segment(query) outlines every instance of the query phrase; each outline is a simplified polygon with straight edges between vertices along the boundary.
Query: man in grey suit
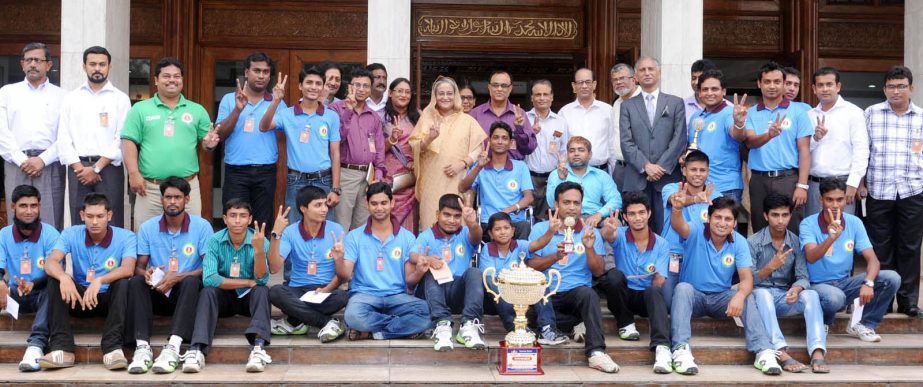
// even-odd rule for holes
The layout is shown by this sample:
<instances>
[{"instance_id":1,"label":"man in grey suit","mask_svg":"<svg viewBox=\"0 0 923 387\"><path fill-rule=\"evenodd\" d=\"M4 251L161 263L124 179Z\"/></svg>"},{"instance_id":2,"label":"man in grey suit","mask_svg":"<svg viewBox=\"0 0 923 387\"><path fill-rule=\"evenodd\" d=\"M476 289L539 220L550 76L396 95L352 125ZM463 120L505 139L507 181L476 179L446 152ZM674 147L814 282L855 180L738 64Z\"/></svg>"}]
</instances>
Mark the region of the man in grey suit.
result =
<instances>
[{"instance_id":1,"label":"man in grey suit","mask_svg":"<svg viewBox=\"0 0 923 387\"><path fill-rule=\"evenodd\" d=\"M651 57L641 57L636 64L635 75L642 92L622 104L620 111L620 130L621 148L628 166L625 174L623 191L643 191L650 199L652 203L662 203L661 190L667 184L680 181L681 173L677 166L679 158L686 148L685 108L682 98L660 92L659 87L661 72L659 60ZM652 215L649 222L654 231L660 235L664 222L664 210L662 205L654 205Z\"/></svg>"}]
</instances>

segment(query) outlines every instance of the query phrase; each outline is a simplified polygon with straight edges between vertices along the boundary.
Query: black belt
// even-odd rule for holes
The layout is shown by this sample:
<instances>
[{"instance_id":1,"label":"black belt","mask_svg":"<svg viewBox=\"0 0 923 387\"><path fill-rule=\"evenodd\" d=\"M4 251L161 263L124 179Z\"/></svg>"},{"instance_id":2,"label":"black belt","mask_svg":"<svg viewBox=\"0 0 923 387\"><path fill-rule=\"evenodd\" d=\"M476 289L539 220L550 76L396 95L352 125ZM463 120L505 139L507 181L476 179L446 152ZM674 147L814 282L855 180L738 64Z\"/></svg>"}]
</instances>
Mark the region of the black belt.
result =
<instances>
[{"instance_id":1,"label":"black belt","mask_svg":"<svg viewBox=\"0 0 923 387\"><path fill-rule=\"evenodd\" d=\"M625 161L621 160L616 160L615 163L616 166L624 167L628 165L627 164Z\"/></svg>"},{"instance_id":2,"label":"black belt","mask_svg":"<svg viewBox=\"0 0 923 387\"><path fill-rule=\"evenodd\" d=\"M608 162L601 164L597 166L593 166L596 168L600 169L604 171L608 171L609 167Z\"/></svg>"},{"instance_id":3,"label":"black belt","mask_svg":"<svg viewBox=\"0 0 923 387\"><path fill-rule=\"evenodd\" d=\"M848 175L835 176L823 177L818 177L811 175L810 174L809 179L809 180L813 182L819 183L823 180L829 178L833 178L840 181L845 181L848 179Z\"/></svg>"},{"instance_id":4,"label":"black belt","mask_svg":"<svg viewBox=\"0 0 923 387\"><path fill-rule=\"evenodd\" d=\"M798 169L789 169L785 170L769 171L764 171L752 170L752 174L764 176L772 178L779 177L783 177L795 175L798 173Z\"/></svg>"},{"instance_id":5,"label":"black belt","mask_svg":"<svg viewBox=\"0 0 923 387\"><path fill-rule=\"evenodd\" d=\"M145 178L144 180L148 182L156 185L160 185L162 182L166 180L167 179L153 179ZM197 174L198 173L194 173L194 174L184 177L180 177L188 182L189 182L196 178Z\"/></svg>"},{"instance_id":6,"label":"black belt","mask_svg":"<svg viewBox=\"0 0 923 387\"><path fill-rule=\"evenodd\" d=\"M29 149L22 152L28 157L37 157L45 151L46 150L33 149Z\"/></svg>"},{"instance_id":7,"label":"black belt","mask_svg":"<svg viewBox=\"0 0 923 387\"><path fill-rule=\"evenodd\" d=\"M530 175L534 177L543 178L548 178L551 172L552 171L542 173L538 172L530 171Z\"/></svg>"},{"instance_id":8,"label":"black belt","mask_svg":"<svg viewBox=\"0 0 923 387\"><path fill-rule=\"evenodd\" d=\"M312 179L317 179L329 176L332 174L331 169L328 169L315 172L303 172L291 169L288 169L288 175L294 175L301 177L299 178Z\"/></svg>"},{"instance_id":9,"label":"black belt","mask_svg":"<svg viewBox=\"0 0 923 387\"><path fill-rule=\"evenodd\" d=\"M91 163L95 163L101 159L101 156L80 156L79 159L80 161L85 162Z\"/></svg>"},{"instance_id":10,"label":"black belt","mask_svg":"<svg viewBox=\"0 0 923 387\"><path fill-rule=\"evenodd\" d=\"M344 168L352 170L360 171L365 172L369 170L369 166L367 165L363 165L351 164L341 163L341 167Z\"/></svg>"}]
</instances>

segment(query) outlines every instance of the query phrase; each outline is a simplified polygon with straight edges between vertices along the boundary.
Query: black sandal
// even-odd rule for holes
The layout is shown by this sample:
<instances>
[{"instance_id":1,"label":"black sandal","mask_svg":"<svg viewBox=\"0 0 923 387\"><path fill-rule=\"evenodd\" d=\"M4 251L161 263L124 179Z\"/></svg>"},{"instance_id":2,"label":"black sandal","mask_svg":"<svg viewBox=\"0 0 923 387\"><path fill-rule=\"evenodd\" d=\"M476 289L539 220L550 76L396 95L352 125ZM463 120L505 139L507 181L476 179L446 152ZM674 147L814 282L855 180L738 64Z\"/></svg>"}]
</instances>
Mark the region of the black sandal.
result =
<instances>
[{"instance_id":1,"label":"black sandal","mask_svg":"<svg viewBox=\"0 0 923 387\"><path fill-rule=\"evenodd\" d=\"M800 373L806 370L808 367L802 363L801 363L792 357L780 361L780 364L785 371L793 373ZM795 368L788 368L793 366Z\"/></svg>"},{"instance_id":2,"label":"black sandal","mask_svg":"<svg viewBox=\"0 0 923 387\"><path fill-rule=\"evenodd\" d=\"M822 374L830 373L830 369L827 364L825 359L813 359L812 357L811 363L812 373L824 373Z\"/></svg>"}]
</instances>

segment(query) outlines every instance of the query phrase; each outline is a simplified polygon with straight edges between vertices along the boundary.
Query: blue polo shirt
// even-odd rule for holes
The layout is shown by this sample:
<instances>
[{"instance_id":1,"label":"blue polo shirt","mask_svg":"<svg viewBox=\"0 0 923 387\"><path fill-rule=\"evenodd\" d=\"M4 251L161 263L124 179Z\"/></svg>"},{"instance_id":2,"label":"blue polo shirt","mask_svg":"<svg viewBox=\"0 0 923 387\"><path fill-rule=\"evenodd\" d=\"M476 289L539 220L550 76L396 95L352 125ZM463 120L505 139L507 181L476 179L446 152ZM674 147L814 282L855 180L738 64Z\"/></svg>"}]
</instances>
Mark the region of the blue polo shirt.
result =
<instances>
[{"instance_id":1,"label":"blue polo shirt","mask_svg":"<svg viewBox=\"0 0 923 387\"><path fill-rule=\"evenodd\" d=\"M662 205L664 210L664 224L662 233L669 246L669 252L672 253L682 254L684 250L682 238L679 235L672 227L671 222L671 212L672 206L668 198L679 190L679 183L671 183L663 186L661 196L663 201ZM694 203L683 208L683 217L687 223L695 222L700 223L708 223L708 203ZM723 195L717 189L717 187L710 197L713 200Z\"/></svg>"},{"instance_id":2,"label":"blue polo shirt","mask_svg":"<svg viewBox=\"0 0 923 387\"><path fill-rule=\"evenodd\" d=\"M574 252L568 254L568 261L566 265L562 265L560 261L555 262L550 268L560 271L562 278L559 292L566 292L580 286L592 287L592 274L588 266L585 248L581 242L583 234L586 230L578 222L574 229ZM533 256L548 256L557 252L557 244L564 240L563 229L553 235L551 242L541 249L535 252ZM529 241L535 241L547 232L549 225L549 221L544 221L533 226ZM603 256L605 252L605 244L598 230L592 229L596 236L593 248L598 255Z\"/></svg>"},{"instance_id":3,"label":"blue polo shirt","mask_svg":"<svg viewBox=\"0 0 923 387\"><path fill-rule=\"evenodd\" d=\"M277 127L281 129L285 135L286 141L287 165L289 169L310 173L326 170L331 167L330 152L330 142L340 142L340 122L339 115L334 111L319 104L315 112L307 115L302 109L299 103L291 107L277 110L274 119ZM302 133L306 129L308 133L307 143L302 142Z\"/></svg>"},{"instance_id":4,"label":"blue polo shirt","mask_svg":"<svg viewBox=\"0 0 923 387\"><path fill-rule=\"evenodd\" d=\"M0 269L5 269L8 274L8 284L11 289L15 289L17 285L14 277L22 277L29 282L34 282L45 278L46 274L44 269L47 258L51 253L60 234L52 225L40 222L28 237L23 236L14 224L0 229ZM23 256L27 256L31 267L31 273L25 276L20 272Z\"/></svg>"},{"instance_id":5,"label":"blue polo shirt","mask_svg":"<svg viewBox=\"0 0 923 387\"><path fill-rule=\"evenodd\" d=\"M525 240L511 240L509 248L509 252L506 256L502 255L496 243L492 242L487 243L479 256L478 267L482 272L491 267L497 271L497 276L503 269L513 269L520 263L520 255L524 255L526 261L533 256L528 249L529 241Z\"/></svg>"},{"instance_id":6,"label":"blue polo shirt","mask_svg":"<svg viewBox=\"0 0 923 387\"><path fill-rule=\"evenodd\" d=\"M737 189L743 189L743 184L741 176L740 143L731 136L730 130L734 130L733 108L724 101L712 112L701 110L695 113L688 126L688 142L691 144L695 136L695 130L691 122L700 116L704 121L704 127L699 133L697 141L698 149L705 153L709 158L709 173L708 182L715 183L715 191L724 192Z\"/></svg>"},{"instance_id":7,"label":"blue polo shirt","mask_svg":"<svg viewBox=\"0 0 923 387\"><path fill-rule=\"evenodd\" d=\"M174 253L178 260L178 267L177 271L181 273L194 271L202 267L202 257L206 254L208 238L214 233L211 224L203 218L185 213L185 217L179 231L174 233L169 232L167 225L166 218L162 215L150 219L144 222L139 229L137 239L137 255L149 255L148 266L155 267L162 267L166 271L169 267L169 259Z\"/></svg>"},{"instance_id":8,"label":"blue polo shirt","mask_svg":"<svg viewBox=\"0 0 923 387\"><path fill-rule=\"evenodd\" d=\"M463 225L461 229L454 234L447 235L440 230L438 226L434 224L431 228L427 229L420 233L415 242L415 252L421 247L424 252L429 248L428 256L436 256L445 259L443 249L449 249L449 260L446 262L455 277L459 277L463 275L471 265L471 257L476 248L469 240L470 231L468 227Z\"/></svg>"},{"instance_id":9,"label":"blue polo shirt","mask_svg":"<svg viewBox=\"0 0 923 387\"><path fill-rule=\"evenodd\" d=\"M260 122L272 101L272 94L265 92L263 98L255 105L248 101L240 113L235 126L225 142L225 163L231 165L255 165L276 164L278 157L278 149L275 131L262 132L259 128ZM219 105L216 122L221 123L228 117L236 106L236 92L225 94ZM284 101L280 101L278 109L283 110L287 109ZM250 121L250 131L245 130L248 121Z\"/></svg>"},{"instance_id":10,"label":"blue polo shirt","mask_svg":"<svg viewBox=\"0 0 923 387\"><path fill-rule=\"evenodd\" d=\"M614 211L621 208L622 200L618 188L610 175L605 171L591 166L587 167L586 172L582 177L575 174L568 164L568 174L564 181L576 182L583 187L582 214L589 216L600 214L604 218L608 217L610 209ZM555 204L554 195L556 187L562 182L556 169L549 174L546 190L546 198L549 208L553 209Z\"/></svg>"},{"instance_id":11,"label":"blue polo shirt","mask_svg":"<svg viewBox=\"0 0 923 387\"><path fill-rule=\"evenodd\" d=\"M364 226L358 227L349 232L345 240L345 259L354 262L354 271L350 287L350 294L361 293L381 297L402 293L407 291L404 268L405 263L409 261L410 253L415 245L415 238L412 233L402 228L396 218L392 217L393 233L384 241L379 240L371 231L371 220ZM383 270L377 271L377 265L378 257L382 257L383 265Z\"/></svg>"},{"instance_id":12,"label":"blue polo shirt","mask_svg":"<svg viewBox=\"0 0 923 387\"><path fill-rule=\"evenodd\" d=\"M94 244L89 235L85 225L76 225L63 230L53 249L58 250L65 254L71 254L71 260L73 267L73 276L74 282L86 288L91 284L86 279L86 275L89 268L93 267L95 279L103 276L116 269L121 265L123 258L136 258L136 238L134 233L122 228L110 226L104 239L98 244ZM102 284L99 292L104 294L110 284Z\"/></svg>"},{"instance_id":13,"label":"blue polo shirt","mask_svg":"<svg viewBox=\"0 0 923 387\"><path fill-rule=\"evenodd\" d=\"M873 247L862 222L859 218L845 212L842 219L845 225L842 233L832 245L832 255L828 256L826 254L813 263L808 262L807 266L810 282L814 284L843 279L848 277L853 266L854 253L861 253L865 250ZM828 237L828 225L825 218L820 216L824 212L804 218L800 225L800 239L802 248L808 244L822 244Z\"/></svg>"},{"instance_id":14,"label":"blue polo shirt","mask_svg":"<svg viewBox=\"0 0 923 387\"><path fill-rule=\"evenodd\" d=\"M634 290L642 291L650 287L655 273L659 273L662 277L667 278L668 274L669 258L668 244L666 240L659 236L649 229L649 237L648 242L643 251L639 251L632 234L627 226L617 228L617 237L612 246L615 257L616 268L628 278L628 287Z\"/></svg>"},{"instance_id":15,"label":"blue polo shirt","mask_svg":"<svg viewBox=\"0 0 923 387\"><path fill-rule=\"evenodd\" d=\"M496 169L491 165L485 167L480 171L472 184L472 188L478 188L479 200L482 207L480 222L487 223L489 217L507 207L512 206L523 198L523 193L528 190L533 190L532 180L525 162L508 158L504 168ZM526 220L524 211L516 211L509 214L513 222L521 222ZM477 167L472 166L469 173Z\"/></svg>"},{"instance_id":16,"label":"blue polo shirt","mask_svg":"<svg viewBox=\"0 0 923 387\"><path fill-rule=\"evenodd\" d=\"M294 224L287 226L282 235L280 243L280 255L291 261L292 273L289 284L293 287L312 286L326 286L332 281L336 274L335 265L331 254L331 250L335 242L331 235L332 231L337 237L341 237L344 232L343 227L337 223L329 221L324 221L318 231L317 235L312 235L305 229L303 220ZM308 273L310 261L315 261L315 274Z\"/></svg>"},{"instance_id":17,"label":"blue polo shirt","mask_svg":"<svg viewBox=\"0 0 923 387\"><path fill-rule=\"evenodd\" d=\"M770 109L761 103L749 108L746 127L754 130L757 135L767 133L769 125L776 120L776 116L786 116L781 125L781 134L777 137L772 139L759 148L749 150L749 166L751 170L764 171L798 169L798 156L797 139L814 135L814 127L811 123L806 111L798 107L792 108L791 101L784 99L776 108Z\"/></svg>"},{"instance_id":18,"label":"blue polo shirt","mask_svg":"<svg viewBox=\"0 0 923 387\"><path fill-rule=\"evenodd\" d=\"M689 223L690 231L689 238L684 241L685 250L680 273L680 282L690 283L696 290L706 293L714 293L726 291L731 288L734 273L740 268L748 268L753 266L748 242L744 237L735 231L727 239L719 251L711 240L711 235L709 225L696 222Z\"/></svg>"}]
</instances>

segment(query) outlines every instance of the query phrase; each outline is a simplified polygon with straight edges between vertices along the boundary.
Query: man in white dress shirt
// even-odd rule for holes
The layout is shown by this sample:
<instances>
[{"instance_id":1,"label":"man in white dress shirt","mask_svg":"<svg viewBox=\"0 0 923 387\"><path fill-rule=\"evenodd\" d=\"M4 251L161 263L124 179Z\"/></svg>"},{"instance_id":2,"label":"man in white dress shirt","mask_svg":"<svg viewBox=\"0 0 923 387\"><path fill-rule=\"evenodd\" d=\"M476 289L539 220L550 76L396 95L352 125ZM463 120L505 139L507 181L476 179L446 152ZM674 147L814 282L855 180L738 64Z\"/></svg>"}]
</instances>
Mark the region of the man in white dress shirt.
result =
<instances>
[{"instance_id":1,"label":"man in white dress shirt","mask_svg":"<svg viewBox=\"0 0 923 387\"><path fill-rule=\"evenodd\" d=\"M534 108L525 114L536 137L537 145L536 150L523 158L529 168L534 190L534 199L533 204L534 216L543 221L548 219L547 212L549 206L545 197L548 176L558 168L558 164L566 160L566 145L569 138L567 123L563 117L551 111L554 96L551 82L546 79L533 81L531 91L531 101Z\"/></svg>"},{"instance_id":2,"label":"man in white dress shirt","mask_svg":"<svg viewBox=\"0 0 923 387\"><path fill-rule=\"evenodd\" d=\"M637 85L633 67L624 63L620 63L613 66L610 72L610 79L613 89L618 97L615 100L612 105L613 121L612 143L609 161L609 171L620 190L623 186L626 166L621 148L620 139L619 116L621 107L624 102L640 94L642 90Z\"/></svg>"},{"instance_id":3,"label":"man in white dress shirt","mask_svg":"<svg viewBox=\"0 0 923 387\"><path fill-rule=\"evenodd\" d=\"M581 136L587 139L593 144L611 144L613 133L613 125L612 106L596 99L595 91L597 84L596 76L591 69L581 68L576 71L572 85L576 100L566 105L559 110L558 114L566 119L571 136ZM608 172L611 147L600 146L598 152L593 152L590 165Z\"/></svg>"}]
</instances>

